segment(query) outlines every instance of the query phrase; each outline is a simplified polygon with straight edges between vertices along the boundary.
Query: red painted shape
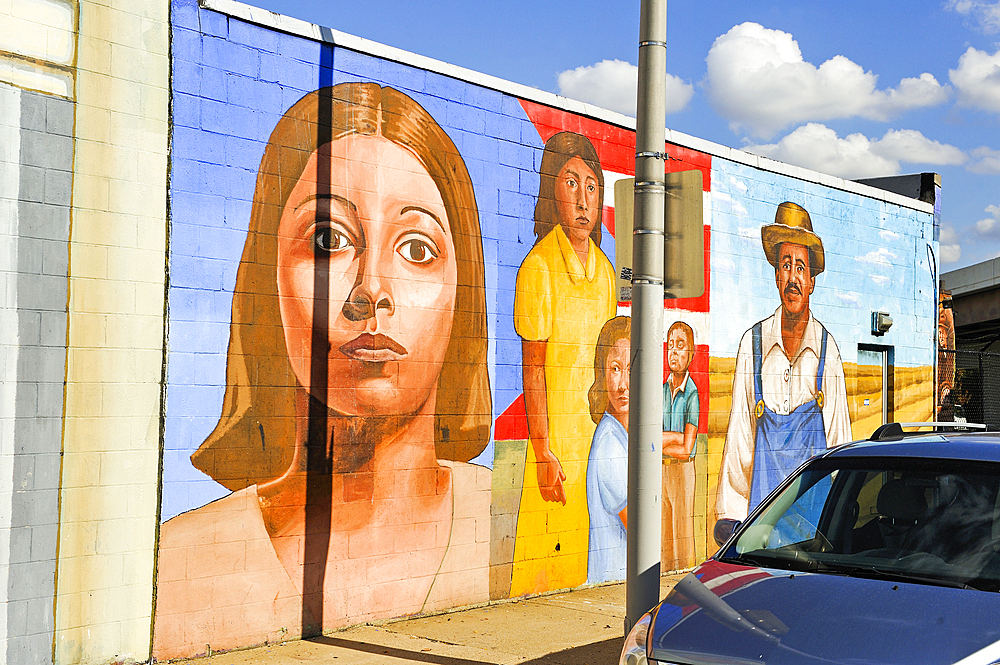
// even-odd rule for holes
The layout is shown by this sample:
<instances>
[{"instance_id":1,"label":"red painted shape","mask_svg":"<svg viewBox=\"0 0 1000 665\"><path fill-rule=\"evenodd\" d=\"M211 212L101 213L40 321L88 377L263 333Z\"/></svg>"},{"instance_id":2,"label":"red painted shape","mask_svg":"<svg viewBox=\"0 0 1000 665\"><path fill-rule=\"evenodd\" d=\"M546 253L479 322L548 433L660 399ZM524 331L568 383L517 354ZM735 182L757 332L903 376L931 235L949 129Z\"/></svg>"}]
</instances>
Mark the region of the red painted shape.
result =
<instances>
[{"instance_id":1,"label":"red painted shape","mask_svg":"<svg viewBox=\"0 0 1000 665\"><path fill-rule=\"evenodd\" d=\"M688 370L698 390L699 402L699 432L703 433L707 432L709 400L709 346L705 344L696 344L694 356ZM670 371L666 360L667 346L665 341L664 346L664 362L662 383L666 383Z\"/></svg>"},{"instance_id":2,"label":"red painted shape","mask_svg":"<svg viewBox=\"0 0 1000 665\"><path fill-rule=\"evenodd\" d=\"M494 441L525 440L529 438L523 393L496 419L494 427Z\"/></svg>"},{"instance_id":3,"label":"red painted shape","mask_svg":"<svg viewBox=\"0 0 1000 665\"><path fill-rule=\"evenodd\" d=\"M615 237L615 224L614 207L604 206L602 208L602 218L604 226L613 237Z\"/></svg>"},{"instance_id":4,"label":"red painted shape","mask_svg":"<svg viewBox=\"0 0 1000 665\"><path fill-rule=\"evenodd\" d=\"M560 131L572 131L586 136L594 145L604 170L634 176L635 148L635 132L601 121L583 117L566 111L524 100L519 101L544 142ZM665 148L671 159L666 162L665 173L695 169L702 170L704 191L711 191L711 155L672 144L665 144Z\"/></svg>"}]
</instances>

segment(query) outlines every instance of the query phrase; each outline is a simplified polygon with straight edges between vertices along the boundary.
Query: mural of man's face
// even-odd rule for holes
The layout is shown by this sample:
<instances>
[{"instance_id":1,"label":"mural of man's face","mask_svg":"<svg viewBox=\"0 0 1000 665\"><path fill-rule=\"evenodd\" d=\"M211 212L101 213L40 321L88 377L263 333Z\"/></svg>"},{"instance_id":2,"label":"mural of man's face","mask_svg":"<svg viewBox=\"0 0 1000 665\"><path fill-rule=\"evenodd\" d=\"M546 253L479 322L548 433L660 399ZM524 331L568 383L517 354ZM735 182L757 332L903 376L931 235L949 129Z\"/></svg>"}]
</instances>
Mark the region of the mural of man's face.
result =
<instances>
[{"instance_id":1,"label":"mural of man's face","mask_svg":"<svg viewBox=\"0 0 1000 665\"><path fill-rule=\"evenodd\" d=\"M559 217L559 221L570 240L584 242L590 235L596 225L601 203L598 199L599 185L596 175L580 156L575 156L564 165L556 178L555 191L556 205Z\"/></svg>"},{"instance_id":2,"label":"mural of man's face","mask_svg":"<svg viewBox=\"0 0 1000 665\"><path fill-rule=\"evenodd\" d=\"M809 310L809 297L815 287L815 278L811 275L809 251L805 246L786 242L780 245L778 252L775 278L784 311L789 314L798 315Z\"/></svg>"},{"instance_id":3,"label":"mural of man's face","mask_svg":"<svg viewBox=\"0 0 1000 665\"><path fill-rule=\"evenodd\" d=\"M667 361L670 372L676 375L681 375L687 370L693 356L693 349L689 343L688 336L682 328L678 327L669 332L667 344Z\"/></svg>"}]
</instances>

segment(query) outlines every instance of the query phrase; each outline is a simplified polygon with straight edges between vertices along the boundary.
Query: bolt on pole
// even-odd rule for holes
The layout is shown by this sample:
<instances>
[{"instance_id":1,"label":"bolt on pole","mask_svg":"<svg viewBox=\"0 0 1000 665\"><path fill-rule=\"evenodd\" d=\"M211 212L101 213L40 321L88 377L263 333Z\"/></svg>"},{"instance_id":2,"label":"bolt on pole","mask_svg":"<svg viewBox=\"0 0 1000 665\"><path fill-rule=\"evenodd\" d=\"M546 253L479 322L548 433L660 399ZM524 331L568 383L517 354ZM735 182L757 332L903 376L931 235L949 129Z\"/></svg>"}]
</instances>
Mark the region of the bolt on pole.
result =
<instances>
[{"instance_id":1,"label":"bolt on pole","mask_svg":"<svg viewBox=\"0 0 1000 665\"><path fill-rule=\"evenodd\" d=\"M631 352L630 394L628 449L627 560L625 633L658 601L660 572L661 516L663 323L664 187L666 44L666 0L642 0L639 46L634 207Z\"/></svg>"}]
</instances>

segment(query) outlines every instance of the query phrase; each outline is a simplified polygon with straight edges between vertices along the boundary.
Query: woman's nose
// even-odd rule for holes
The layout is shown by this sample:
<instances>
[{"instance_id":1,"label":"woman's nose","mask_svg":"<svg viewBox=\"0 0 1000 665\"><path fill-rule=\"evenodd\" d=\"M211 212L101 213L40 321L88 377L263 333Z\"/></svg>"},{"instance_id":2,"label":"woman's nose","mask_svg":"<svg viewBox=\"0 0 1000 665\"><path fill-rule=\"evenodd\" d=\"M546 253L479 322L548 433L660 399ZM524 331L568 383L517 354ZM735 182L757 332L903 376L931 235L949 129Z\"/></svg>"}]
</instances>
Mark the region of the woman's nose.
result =
<instances>
[{"instance_id":1,"label":"woman's nose","mask_svg":"<svg viewBox=\"0 0 1000 665\"><path fill-rule=\"evenodd\" d=\"M363 321L375 317L379 310L386 310L391 315L394 311L394 304L390 293L385 287L385 282L377 273L369 252L365 251L361 256L357 279L342 307L343 316L353 322Z\"/></svg>"}]
</instances>

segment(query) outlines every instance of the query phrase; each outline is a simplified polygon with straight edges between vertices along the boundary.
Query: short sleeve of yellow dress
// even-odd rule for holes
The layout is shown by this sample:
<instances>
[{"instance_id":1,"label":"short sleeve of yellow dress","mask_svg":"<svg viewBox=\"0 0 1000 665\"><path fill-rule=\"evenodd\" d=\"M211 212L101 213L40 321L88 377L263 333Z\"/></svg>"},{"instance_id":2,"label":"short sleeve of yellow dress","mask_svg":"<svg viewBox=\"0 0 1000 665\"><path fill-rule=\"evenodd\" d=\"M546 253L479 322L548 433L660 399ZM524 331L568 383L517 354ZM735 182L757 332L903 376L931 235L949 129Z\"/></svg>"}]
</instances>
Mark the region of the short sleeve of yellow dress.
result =
<instances>
[{"instance_id":1,"label":"short sleeve of yellow dress","mask_svg":"<svg viewBox=\"0 0 1000 665\"><path fill-rule=\"evenodd\" d=\"M529 443L517 525L510 596L514 596L576 586L586 581L589 528L586 495L586 466L595 425L590 417L587 393L594 378L593 367L596 342L603 324L615 315L614 270L604 253L590 240L586 265L582 264L561 227L557 226L530 251L518 271L514 303L514 329L524 340L546 340L545 374L550 450L557 456L565 474L566 505L542 500L538 487L535 455Z\"/></svg>"}]
</instances>

